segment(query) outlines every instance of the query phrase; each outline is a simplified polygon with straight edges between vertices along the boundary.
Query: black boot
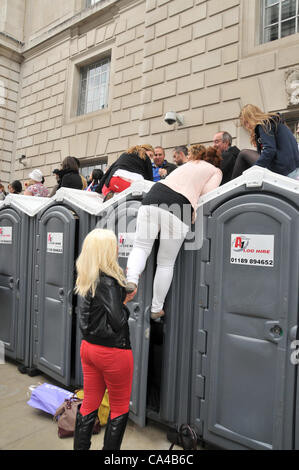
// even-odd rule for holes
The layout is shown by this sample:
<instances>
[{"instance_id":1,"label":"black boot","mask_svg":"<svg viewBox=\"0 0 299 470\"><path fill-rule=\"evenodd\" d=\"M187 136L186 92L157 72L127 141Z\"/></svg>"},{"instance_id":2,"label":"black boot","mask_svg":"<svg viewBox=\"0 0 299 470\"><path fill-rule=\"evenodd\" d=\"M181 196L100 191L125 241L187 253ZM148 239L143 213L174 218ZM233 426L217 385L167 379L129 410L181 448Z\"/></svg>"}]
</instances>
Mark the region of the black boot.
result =
<instances>
[{"instance_id":1,"label":"black boot","mask_svg":"<svg viewBox=\"0 0 299 470\"><path fill-rule=\"evenodd\" d=\"M74 450L89 450L91 443L91 437L95 421L98 414L98 410L96 410L86 416L82 416L80 412L81 404L77 410L76 422L74 436Z\"/></svg>"},{"instance_id":2,"label":"black boot","mask_svg":"<svg viewBox=\"0 0 299 470\"><path fill-rule=\"evenodd\" d=\"M121 445L126 427L129 413L126 413L115 418L111 420L109 415L108 421L106 427L104 438L104 443L103 450L120 450Z\"/></svg>"}]
</instances>

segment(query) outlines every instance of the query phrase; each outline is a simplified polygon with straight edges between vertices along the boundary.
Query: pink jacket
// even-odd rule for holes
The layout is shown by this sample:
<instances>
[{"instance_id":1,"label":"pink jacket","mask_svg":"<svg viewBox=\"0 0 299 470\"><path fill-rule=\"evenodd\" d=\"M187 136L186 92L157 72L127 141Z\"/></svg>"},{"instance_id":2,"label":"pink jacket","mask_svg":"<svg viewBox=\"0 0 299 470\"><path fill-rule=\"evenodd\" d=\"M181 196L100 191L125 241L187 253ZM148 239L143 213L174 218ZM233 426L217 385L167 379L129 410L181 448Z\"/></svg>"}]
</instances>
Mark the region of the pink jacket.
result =
<instances>
[{"instance_id":1,"label":"pink jacket","mask_svg":"<svg viewBox=\"0 0 299 470\"><path fill-rule=\"evenodd\" d=\"M222 171L211 164L202 160L198 161L190 161L177 168L167 176L164 180L159 182L164 184L170 188L186 197L190 202L194 209L196 215L197 204L200 196L215 189L220 185L222 178Z\"/></svg>"}]
</instances>

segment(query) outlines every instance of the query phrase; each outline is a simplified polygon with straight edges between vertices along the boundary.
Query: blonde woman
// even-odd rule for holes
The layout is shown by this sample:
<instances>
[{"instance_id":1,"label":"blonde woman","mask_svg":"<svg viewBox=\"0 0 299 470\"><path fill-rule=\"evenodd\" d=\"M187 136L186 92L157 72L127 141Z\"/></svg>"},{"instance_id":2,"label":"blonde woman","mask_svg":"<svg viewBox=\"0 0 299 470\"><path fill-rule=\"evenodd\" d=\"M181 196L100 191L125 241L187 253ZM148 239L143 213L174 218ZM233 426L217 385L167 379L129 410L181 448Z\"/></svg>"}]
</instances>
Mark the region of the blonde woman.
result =
<instances>
[{"instance_id":1,"label":"blonde woman","mask_svg":"<svg viewBox=\"0 0 299 470\"><path fill-rule=\"evenodd\" d=\"M131 147L116 160L104 175L100 183L99 189L105 197L109 192L118 193L123 191L129 187L134 181L146 180L153 181L153 177L151 159L154 153L153 147L147 144L139 146Z\"/></svg>"},{"instance_id":2,"label":"blonde woman","mask_svg":"<svg viewBox=\"0 0 299 470\"><path fill-rule=\"evenodd\" d=\"M87 235L84 241L81 253L76 264L78 274L76 284L76 292L83 297L83 303L80 313L80 327L83 337L80 351L84 382L84 397L83 402L77 413L74 441L74 450L88 450L94 423L106 389L108 389L110 406L110 413L105 432L103 450L116 450L120 449L127 422L128 416L133 374L133 357L130 342L128 322L129 312L125 304L135 295L127 295L125 288L125 278L122 270L118 264L117 257L118 250L116 236L111 230L95 229Z\"/></svg>"},{"instance_id":3,"label":"blonde woman","mask_svg":"<svg viewBox=\"0 0 299 470\"><path fill-rule=\"evenodd\" d=\"M248 104L241 109L240 120L241 126L249 132L252 145L257 148L257 151L248 149L241 151L236 161L232 176L234 178L238 177L247 169L253 165L257 165L268 169L276 173L296 179L299 179L299 155L298 146L295 138L291 131L283 122L279 113L264 113L261 109L254 105Z\"/></svg>"},{"instance_id":4,"label":"blonde woman","mask_svg":"<svg viewBox=\"0 0 299 470\"><path fill-rule=\"evenodd\" d=\"M194 145L189 148L188 162L174 170L163 180L155 184L144 199L138 212L136 232L134 244L127 263L127 292L132 292L137 288L139 277L145 268L147 259L151 252L155 240L160 232L160 239L157 257L157 267L154 280L151 313L151 319L158 321L164 314L164 302L172 281L175 261L192 222L195 218L198 199L203 194L214 189L220 185L222 178L222 173L219 167L222 159L219 151L212 147L206 148L201 145Z\"/></svg>"}]
</instances>

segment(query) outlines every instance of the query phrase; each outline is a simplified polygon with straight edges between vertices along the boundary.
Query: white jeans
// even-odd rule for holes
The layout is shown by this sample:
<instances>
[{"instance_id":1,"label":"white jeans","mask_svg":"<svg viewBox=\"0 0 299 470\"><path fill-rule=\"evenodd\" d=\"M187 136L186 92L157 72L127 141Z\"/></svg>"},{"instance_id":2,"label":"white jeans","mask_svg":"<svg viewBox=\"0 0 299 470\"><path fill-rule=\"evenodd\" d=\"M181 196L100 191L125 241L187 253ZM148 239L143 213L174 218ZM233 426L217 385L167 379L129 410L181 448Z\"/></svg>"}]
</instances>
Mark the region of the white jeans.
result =
<instances>
[{"instance_id":1,"label":"white jeans","mask_svg":"<svg viewBox=\"0 0 299 470\"><path fill-rule=\"evenodd\" d=\"M172 281L175 261L186 236L190 228L178 218L166 210L150 205L140 206L138 213L135 239L132 251L129 256L127 266L127 282L133 282L138 286L139 277L145 268L147 259L151 252L155 240L160 232L160 242L157 257L157 267L154 279L152 305L151 312L160 312L163 308L164 302Z\"/></svg>"}]
</instances>

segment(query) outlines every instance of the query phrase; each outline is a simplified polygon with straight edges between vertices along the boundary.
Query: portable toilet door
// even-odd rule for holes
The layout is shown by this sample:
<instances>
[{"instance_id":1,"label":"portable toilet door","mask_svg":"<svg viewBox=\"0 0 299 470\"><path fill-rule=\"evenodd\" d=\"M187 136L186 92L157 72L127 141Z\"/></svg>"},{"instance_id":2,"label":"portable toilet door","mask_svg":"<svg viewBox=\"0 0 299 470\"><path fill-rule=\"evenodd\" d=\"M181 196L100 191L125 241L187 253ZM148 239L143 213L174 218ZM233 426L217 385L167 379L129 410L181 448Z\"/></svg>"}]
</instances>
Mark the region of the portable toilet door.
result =
<instances>
[{"instance_id":1,"label":"portable toilet door","mask_svg":"<svg viewBox=\"0 0 299 470\"><path fill-rule=\"evenodd\" d=\"M73 340L73 313L74 267L77 238L77 230L78 218L75 213L61 205L55 205L39 214L36 239L35 284L34 302L35 318L34 324L35 336L35 364L37 368L62 384L69 386L71 381L71 367Z\"/></svg>"},{"instance_id":2,"label":"portable toilet door","mask_svg":"<svg viewBox=\"0 0 299 470\"><path fill-rule=\"evenodd\" d=\"M18 342L18 326L20 322L23 327L22 332L25 327L24 319L20 318L19 287L20 284L21 270L20 256L22 252L22 236L21 229L23 232L23 236L28 236L28 232L25 227L28 226L28 221L24 221L21 228L22 214L11 208L5 208L0 211L0 302L1 306L0 325L0 340L5 344L5 354L14 359L24 359L24 341Z\"/></svg>"},{"instance_id":3,"label":"portable toilet door","mask_svg":"<svg viewBox=\"0 0 299 470\"><path fill-rule=\"evenodd\" d=\"M223 185L223 193L206 203L204 210L208 220L207 238L210 244L210 256L201 267L205 275L206 302L202 304L204 320L200 335L206 335L207 348L202 357L203 364L204 392L200 397L202 410L203 440L226 449L292 449L294 445L294 424L296 404L296 367L290 362L292 334L298 323L298 277L299 253L298 188L293 180L265 171L257 184L252 179L255 173L249 172L249 185L245 175L241 177L238 189L231 185L227 189Z\"/></svg>"},{"instance_id":4,"label":"portable toilet door","mask_svg":"<svg viewBox=\"0 0 299 470\"><path fill-rule=\"evenodd\" d=\"M136 297L127 305L130 311L129 325L131 342L134 358L134 370L133 381L130 405L130 419L141 427L145 427L146 421L147 387L148 361L150 330L150 313L152 294L153 275L155 266L155 257L153 252L148 259L146 268L140 279ZM105 228L113 230L118 239L119 257L119 263L125 271L128 257L132 249L136 225L137 214L143 198L152 186L153 183L145 181L143 182L134 183L128 189L104 203L100 213L97 226L100 228Z\"/></svg>"}]
</instances>

